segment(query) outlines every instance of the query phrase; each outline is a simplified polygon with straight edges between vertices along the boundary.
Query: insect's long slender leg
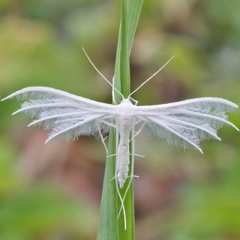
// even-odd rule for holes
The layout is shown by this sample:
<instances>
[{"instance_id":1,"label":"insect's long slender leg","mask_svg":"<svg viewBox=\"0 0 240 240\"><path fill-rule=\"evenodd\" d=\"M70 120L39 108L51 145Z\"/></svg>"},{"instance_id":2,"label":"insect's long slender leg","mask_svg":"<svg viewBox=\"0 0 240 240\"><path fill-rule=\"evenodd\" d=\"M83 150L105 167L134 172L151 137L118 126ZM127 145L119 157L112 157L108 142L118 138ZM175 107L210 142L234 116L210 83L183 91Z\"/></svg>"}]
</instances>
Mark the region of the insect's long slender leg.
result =
<instances>
[{"instance_id":1,"label":"insect's long slender leg","mask_svg":"<svg viewBox=\"0 0 240 240\"><path fill-rule=\"evenodd\" d=\"M111 127L116 129L116 125L112 123L107 122L107 121L102 120L99 122L101 122ZM108 155L108 150L107 152L107 156L105 157L109 157L116 156L116 154L114 154ZM117 132L116 134L118 135ZM116 142L117 144L117 141ZM106 148L106 145L105 146Z\"/></svg>"},{"instance_id":2,"label":"insect's long slender leg","mask_svg":"<svg viewBox=\"0 0 240 240\"><path fill-rule=\"evenodd\" d=\"M98 128L97 126L100 137L105 149L106 153L106 155L108 155L108 151L107 147L105 143L105 139L104 139L100 129L99 130L99 125Z\"/></svg>"},{"instance_id":3,"label":"insect's long slender leg","mask_svg":"<svg viewBox=\"0 0 240 240\"><path fill-rule=\"evenodd\" d=\"M117 178L116 176L115 179L117 193L119 197L121 204L120 210L118 211L120 212L121 210L123 211L124 223L124 225L125 231L127 226L126 221L126 213L124 203L124 198L122 198L122 197L119 190ZM119 214L118 215L118 219L120 215L120 213Z\"/></svg>"},{"instance_id":4,"label":"insect's long slender leg","mask_svg":"<svg viewBox=\"0 0 240 240\"><path fill-rule=\"evenodd\" d=\"M134 134L130 140L129 141L129 142L133 140L132 139L139 135L143 128L145 124L146 123L143 123L139 130L135 133L134 131ZM136 125L141 121L139 121L134 125Z\"/></svg>"},{"instance_id":5,"label":"insect's long slender leg","mask_svg":"<svg viewBox=\"0 0 240 240\"><path fill-rule=\"evenodd\" d=\"M134 137L138 136L142 130L145 124L146 123L143 123L139 130L136 132Z\"/></svg>"},{"instance_id":6,"label":"insect's long slender leg","mask_svg":"<svg viewBox=\"0 0 240 240\"><path fill-rule=\"evenodd\" d=\"M108 122L104 120L99 120L99 122L103 123L110 127L115 128L116 128L116 125L112 123Z\"/></svg>"},{"instance_id":7,"label":"insect's long slender leg","mask_svg":"<svg viewBox=\"0 0 240 240\"><path fill-rule=\"evenodd\" d=\"M103 137L101 132L99 128L99 127L98 125L98 129L100 136L102 142L106 151L106 153L108 156L106 157L110 157L115 155L108 155L108 152L107 147L105 143L105 139ZM99 122L101 122L109 126L109 127L116 128L116 127L117 126L112 123L107 122L107 121L102 120Z\"/></svg>"},{"instance_id":8,"label":"insect's long slender leg","mask_svg":"<svg viewBox=\"0 0 240 240\"><path fill-rule=\"evenodd\" d=\"M134 157L135 156L145 158L145 156L143 155L134 153ZM133 154L129 154L132 155L133 155Z\"/></svg>"},{"instance_id":9,"label":"insect's long slender leg","mask_svg":"<svg viewBox=\"0 0 240 240\"><path fill-rule=\"evenodd\" d=\"M139 102L131 97L130 98L134 103L134 105L137 105L138 103Z\"/></svg>"}]
</instances>

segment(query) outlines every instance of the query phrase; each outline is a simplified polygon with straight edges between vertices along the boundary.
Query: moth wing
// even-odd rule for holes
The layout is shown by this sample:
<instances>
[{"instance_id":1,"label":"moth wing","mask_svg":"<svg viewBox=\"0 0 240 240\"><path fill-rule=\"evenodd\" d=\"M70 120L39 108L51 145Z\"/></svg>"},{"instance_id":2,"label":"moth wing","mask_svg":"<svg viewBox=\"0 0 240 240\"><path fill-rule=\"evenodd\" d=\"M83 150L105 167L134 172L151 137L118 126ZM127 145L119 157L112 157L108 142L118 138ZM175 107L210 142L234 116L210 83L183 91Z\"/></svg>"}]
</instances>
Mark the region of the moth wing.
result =
<instances>
[{"instance_id":1,"label":"moth wing","mask_svg":"<svg viewBox=\"0 0 240 240\"><path fill-rule=\"evenodd\" d=\"M51 130L48 138L46 142L60 135L67 140L72 140L76 138L80 135L91 135L98 136L100 130L101 134L109 132L109 125L106 123L111 123L114 115L115 107L114 105L98 102L62 91L47 87L27 87L12 94L2 100L16 97L19 100L24 101L22 104L20 109L13 113L14 114L21 112L25 112L31 116L34 120L28 126L37 125L42 126L47 130Z\"/></svg>"},{"instance_id":2,"label":"moth wing","mask_svg":"<svg viewBox=\"0 0 240 240\"><path fill-rule=\"evenodd\" d=\"M158 137L164 138L169 144L173 144L184 149L192 146L196 148L201 152L203 152L199 146L200 141L211 138L221 140L217 135L217 130L225 124L229 125L238 130L236 126L227 120L227 116L224 112L231 112L237 109L237 105L227 100L219 98L207 98L199 98L182 101L179 102L166 104L149 106L141 106L137 107L137 117L147 131Z\"/></svg>"}]
</instances>

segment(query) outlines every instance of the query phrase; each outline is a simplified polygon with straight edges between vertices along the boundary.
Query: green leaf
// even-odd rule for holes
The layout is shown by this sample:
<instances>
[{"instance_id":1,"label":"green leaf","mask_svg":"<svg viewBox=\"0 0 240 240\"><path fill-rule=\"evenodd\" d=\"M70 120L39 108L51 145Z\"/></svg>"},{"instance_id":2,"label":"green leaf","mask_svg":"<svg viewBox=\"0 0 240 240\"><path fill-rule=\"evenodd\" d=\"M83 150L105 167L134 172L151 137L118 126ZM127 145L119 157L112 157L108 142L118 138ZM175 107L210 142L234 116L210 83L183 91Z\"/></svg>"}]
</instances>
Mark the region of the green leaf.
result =
<instances>
[{"instance_id":1,"label":"green leaf","mask_svg":"<svg viewBox=\"0 0 240 240\"><path fill-rule=\"evenodd\" d=\"M128 6L128 10L127 15L128 19L128 34L127 32L128 47L129 55L131 52L132 45L133 43L134 37L136 30L139 18L140 15L143 2L143 0L132 0L127 2Z\"/></svg>"},{"instance_id":2,"label":"green leaf","mask_svg":"<svg viewBox=\"0 0 240 240\"><path fill-rule=\"evenodd\" d=\"M114 78L114 87L122 93L124 97L128 97L130 93L130 77L129 62L129 58L131 51L132 46L140 14L143 0L135 0L131 1L126 1L126 6L127 12L122 11L121 22L120 27L118 40L118 44L116 58ZM122 97L117 93L115 92L115 96L116 103L120 103ZM122 3L122 10L124 5ZM126 20L125 22L124 17Z\"/></svg>"},{"instance_id":3,"label":"green leaf","mask_svg":"<svg viewBox=\"0 0 240 240\"><path fill-rule=\"evenodd\" d=\"M106 159L106 163L104 179L101 204L100 213L100 214L97 239L100 240L105 240L118 239L118 233L117 214L118 216L117 207L117 194L116 192L115 181L111 179L114 177L115 173L115 157L111 156L113 157L107 157ZM115 132L111 131L109 138L108 154L111 155L115 153L116 151L115 136Z\"/></svg>"},{"instance_id":4,"label":"green leaf","mask_svg":"<svg viewBox=\"0 0 240 240\"><path fill-rule=\"evenodd\" d=\"M72 199L67 196L63 192L59 191L55 185L50 185L48 182L48 185L42 184L26 187L20 191L11 194L11 195L1 198L0 211L0 224L1 228L0 235L0 239L12 239L16 240L25 239L38 239L38 236L45 236L49 233L56 233L62 230L66 235L67 240L74 233L82 239L86 239L90 235L92 231L89 227L94 225L92 223L95 217L94 210L92 210L91 205Z\"/></svg>"}]
</instances>

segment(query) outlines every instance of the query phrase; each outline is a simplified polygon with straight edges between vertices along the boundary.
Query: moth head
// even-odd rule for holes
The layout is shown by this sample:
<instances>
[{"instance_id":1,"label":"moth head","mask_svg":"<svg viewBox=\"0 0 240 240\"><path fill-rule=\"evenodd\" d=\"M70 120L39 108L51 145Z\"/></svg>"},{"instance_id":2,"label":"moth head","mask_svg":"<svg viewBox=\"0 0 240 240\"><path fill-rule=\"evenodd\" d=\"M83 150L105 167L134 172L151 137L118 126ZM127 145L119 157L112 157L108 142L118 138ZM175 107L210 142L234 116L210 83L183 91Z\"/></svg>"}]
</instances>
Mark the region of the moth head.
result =
<instances>
[{"instance_id":1,"label":"moth head","mask_svg":"<svg viewBox=\"0 0 240 240\"><path fill-rule=\"evenodd\" d=\"M128 98L124 99L126 98L123 98L120 104L128 104L132 105L132 103L130 99Z\"/></svg>"}]
</instances>

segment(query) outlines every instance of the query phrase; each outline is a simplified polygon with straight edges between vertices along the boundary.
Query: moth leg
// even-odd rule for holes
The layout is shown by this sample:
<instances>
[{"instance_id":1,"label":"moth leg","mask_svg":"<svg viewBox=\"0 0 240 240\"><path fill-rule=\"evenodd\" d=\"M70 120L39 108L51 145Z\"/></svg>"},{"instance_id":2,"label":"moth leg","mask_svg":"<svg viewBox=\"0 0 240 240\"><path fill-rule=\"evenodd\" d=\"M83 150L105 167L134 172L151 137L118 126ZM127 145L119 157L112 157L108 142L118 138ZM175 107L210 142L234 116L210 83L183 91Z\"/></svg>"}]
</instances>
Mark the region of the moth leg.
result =
<instances>
[{"instance_id":1,"label":"moth leg","mask_svg":"<svg viewBox=\"0 0 240 240\"><path fill-rule=\"evenodd\" d=\"M139 130L136 132L135 131L133 136L129 141L130 143L133 139L134 138L139 135L143 128L145 124L146 123L143 123ZM134 125L136 125L140 122L138 122Z\"/></svg>"},{"instance_id":2,"label":"moth leg","mask_svg":"<svg viewBox=\"0 0 240 240\"><path fill-rule=\"evenodd\" d=\"M139 102L131 97L130 98L134 103L134 105L137 105L138 103Z\"/></svg>"},{"instance_id":3,"label":"moth leg","mask_svg":"<svg viewBox=\"0 0 240 240\"><path fill-rule=\"evenodd\" d=\"M104 139L100 129L99 130L99 125L98 127L98 131L102 142L106 152L106 155L108 155L108 151L107 147L105 143L105 139L107 138Z\"/></svg>"},{"instance_id":4,"label":"moth leg","mask_svg":"<svg viewBox=\"0 0 240 240\"><path fill-rule=\"evenodd\" d=\"M108 122L104 120L101 120L99 121L107 125L108 126L116 129L116 125L112 123Z\"/></svg>"},{"instance_id":5,"label":"moth leg","mask_svg":"<svg viewBox=\"0 0 240 240\"><path fill-rule=\"evenodd\" d=\"M113 154L105 156L108 158L109 157L116 156L116 154Z\"/></svg>"},{"instance_id":6,"label":"moth leg","mask_svg":"<svg viewBox=\"0 0 240 240\"><path fill-rule=\"evenodd\" d=\"M143 123L139 130L135 133L134 137L138 136L142 130L145 124L146 123Z\"/></svg>"},{"instance_id":7,"label":"moth leg","mask_svg":"<svg viewBox=\"0 0 240 240\"><path fill-rule=\"evenodd\" d=\"M108 151L107 147L105 143L105 139L107 138L104 139L102 135L100 128L99 130L99 125L98 127L98 131L100 135L101 140L104 146L106 153L108 156L106 157L114 156L112 155L108 155ZM100 121L100 122L105 124L111 127L116 128L116 125L113 124L103 120Z\"/></svg>"},{"instance_id":8,"label":"moth leg","mask_svg":"<svg viewBox=\"0 0 240 240\"><path fill-rule=\"evenodd\" d=\"M110 182L114 180L115 178L116 180L116 176L114 176L110 181Z\"/></svg>"},{"instance_id":9,"label":"moth leg","mask_svg":"<svg viewBox=\"0 0 240 240\"><path fill-rule=\"evenodd\" d=\"M145 158L145 156L144 155L136 154L135 152L134 156ZM132 156L134 154L129 154Z\"/></svg>"},{"instance_id":10,"label":"moth leg","mask_svg":"<svg viewBox=\"0 0 240 240\"><path fill-rule=\"evenodd\" d=\"M122 209L123 213L124 221L124 227L125 231L127 227L126 218L126 212L125 208L124 203L125 198L121 196L118 185L117 177L115 177L115 181L117 193L119 197L121 204L120 211L119 209L118 219L119 217Z\"/></svg>"}]
</instances>

